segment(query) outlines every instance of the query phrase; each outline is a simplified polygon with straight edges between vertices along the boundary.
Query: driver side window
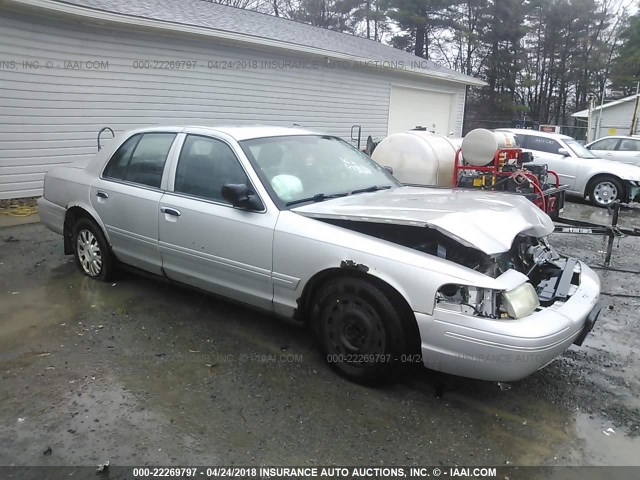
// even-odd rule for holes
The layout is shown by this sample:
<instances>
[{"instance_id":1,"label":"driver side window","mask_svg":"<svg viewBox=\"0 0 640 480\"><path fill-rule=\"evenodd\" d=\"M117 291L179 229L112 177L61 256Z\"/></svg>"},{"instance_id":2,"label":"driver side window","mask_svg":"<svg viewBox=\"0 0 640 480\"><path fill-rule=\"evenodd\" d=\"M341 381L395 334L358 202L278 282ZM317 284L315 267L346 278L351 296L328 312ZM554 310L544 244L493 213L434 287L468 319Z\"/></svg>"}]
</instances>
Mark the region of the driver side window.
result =
<instances>
[{"instance_id":1,"label":"driver side window","mask_svg":"<svg viewBox=\"0 0 640 480\"><path fill-rule=\"evenodd\" d=\"M229 204L222 196L222 187L226 184L246 184L248 179L237 158L231 148L221 140L195 135L188 135L183 145L178 162L175 176L174 191Z\"/></svg>"}]
</instances>

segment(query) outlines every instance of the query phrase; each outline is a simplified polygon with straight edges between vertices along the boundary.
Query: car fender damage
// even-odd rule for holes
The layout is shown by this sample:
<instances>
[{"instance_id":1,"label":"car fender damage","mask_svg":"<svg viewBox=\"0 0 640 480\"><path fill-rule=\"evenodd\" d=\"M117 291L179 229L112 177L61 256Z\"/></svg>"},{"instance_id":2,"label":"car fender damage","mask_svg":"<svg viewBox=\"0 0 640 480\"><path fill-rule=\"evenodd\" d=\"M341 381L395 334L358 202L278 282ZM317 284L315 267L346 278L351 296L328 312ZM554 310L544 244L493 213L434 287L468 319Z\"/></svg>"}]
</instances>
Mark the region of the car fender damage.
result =
<instances>
[{"instance_id":1,"label":"car fender damage","mask_svg":"<svg viewBox=\"0 0 640 480\"><path fill-rule=\"evenodd\" d=\"M352 260L343 260L340 264L340 268L345 269L349 269L356 270L361 272L366 273L369 271L369 267L363 264L359 264L355 262Z\"/></svg>"},{"instance_id":2,"label":"car fender damage","mask_svg":"<svg viewBox=\"0 0 640 480\"><path fill-rule=\"evenodd\" d=\"M510 249L504 252L490 255L447 236L438 229L421 226L315 217L317 220L406 247L479 272L495 280L496 288L483 288L477 285L445 284L440 286L435 300L436 306L464 314L493 319L522 318L538 310L551 306L556 302L568 300L578 287L580 280L580 264L576 259L562 258L545 239L521 234L515 238ZM369 272L369 267L350 260L342 260L340 268Z\"/></svg>"}]
</instances>

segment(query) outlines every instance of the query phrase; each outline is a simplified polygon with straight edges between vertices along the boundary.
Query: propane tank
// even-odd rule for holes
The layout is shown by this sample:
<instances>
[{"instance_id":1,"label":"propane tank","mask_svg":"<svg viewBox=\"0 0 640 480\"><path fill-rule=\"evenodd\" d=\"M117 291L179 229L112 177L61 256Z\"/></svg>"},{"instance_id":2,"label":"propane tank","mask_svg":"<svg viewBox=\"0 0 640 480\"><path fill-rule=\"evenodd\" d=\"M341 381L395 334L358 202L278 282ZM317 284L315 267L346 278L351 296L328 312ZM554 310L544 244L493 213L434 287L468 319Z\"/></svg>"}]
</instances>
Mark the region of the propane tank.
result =
<instances>
[{"instance_id":1,"label":"propane tank","mask_svg":"<svg viewBox=\"0 0 640 480\"><path fill-rule=\"evenodd\" d=\"M416 130L391 135L382 140L375 149L372 155L373 160L381 166L392 168L394 177L402 183L426 185L452 186L452 182L455 154L460 145L460 139L450 138L425 131Z\"/></svg>"},{"instance_id":2,"label":"propane tank","mask_svg":"<svg viewBox=\"0 0 640 480\"><path fill-rule=\"evenodd\" d=\"M461 148L464 161L468 164L474 166L486 166L493 162L496 152L501 149L508 148L516 148L518 147L515 135L508 132L495 132L484 129L475 129L468 133L463 139Z\"/></svg>"}]
</instances>

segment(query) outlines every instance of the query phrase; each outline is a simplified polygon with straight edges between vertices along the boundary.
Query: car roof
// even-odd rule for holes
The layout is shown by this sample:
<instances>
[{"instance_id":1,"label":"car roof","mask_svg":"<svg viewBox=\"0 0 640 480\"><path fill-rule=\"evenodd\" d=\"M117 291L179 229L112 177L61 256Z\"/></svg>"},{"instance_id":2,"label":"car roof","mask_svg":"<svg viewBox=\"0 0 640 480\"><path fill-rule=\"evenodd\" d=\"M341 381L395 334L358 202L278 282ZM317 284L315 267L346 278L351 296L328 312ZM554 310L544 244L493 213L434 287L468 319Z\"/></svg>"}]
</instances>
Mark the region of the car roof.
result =
<instances>
[{"instance_id":1,"label":"car roof","mask_svg":"<svg viewBox=\"0 0 640 480\"><path fill-rule=\"evenodd\" d=\"M599 138L593 141L595 142L600 140L613 138L616 139L625 139L636 140L640 140L640 136L638 135L607 135L609 136L604 136Z\"/></svg>"},{"instance_id":2,"label":"car roof","mask_svg":"<svg viewBox=\"0 0 640 480\"><path fill-rule=\"evenodd\" d=\"M494 130L499 131L504 131L516 134L523 134L542 137L564 140L573 140L573 138L567 135L554 133L543 132L534 130L513 128L500 128Z\"/></svg>"},{"instance_id":3,"label":"car roof","mask_svg":"<svg viewBox=\"0 0 640 480\"><path fill-rule=\"evenodd\" d=\"M191 131L201 133L210 133L214 135L217 133L222 133L232 137L237 141L240 141L257 138L285 136L300 135L319 135L321 133L297 127L289 127L262 125L227 125L213 126L191 125L167 125L165 126L159 126L147 127L133 130L128 133L132 134L139 133L164 132L187 132Z\"/></svg>"}]
</instances>

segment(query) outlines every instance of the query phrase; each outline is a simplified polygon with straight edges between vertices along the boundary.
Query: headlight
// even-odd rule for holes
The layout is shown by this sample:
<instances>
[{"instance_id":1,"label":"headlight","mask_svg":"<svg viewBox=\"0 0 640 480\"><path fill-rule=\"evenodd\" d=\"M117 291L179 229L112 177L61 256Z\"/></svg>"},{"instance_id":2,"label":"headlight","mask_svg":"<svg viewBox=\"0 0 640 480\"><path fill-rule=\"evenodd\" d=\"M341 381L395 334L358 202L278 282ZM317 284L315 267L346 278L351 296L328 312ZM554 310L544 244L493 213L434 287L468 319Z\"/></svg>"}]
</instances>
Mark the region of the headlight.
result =
<instances>
[{"instance_id":1,"label":"headlight","mask_svg":"<svg viewBox=\"0 0 640 480\"><path fill-rule=\"evenodd\" d=\"M540 305L538 296L533 286L529 283L524 283L511 290L502 293L501 299L502 299L501 305L506 311L509 316L516 319L522 318L532 313Z\"/></svg>"},{"instance_id":2,"label":"headlight","mask_svg":"<svg viewBox=\"0 0 640 480\"><path fill-rule=\"evenodd\" d=\"M463 285L448 284L442 286L439 290L436 297L436 301L441 307L457 311L464 314L471 314L483 317L492 318L499 318L500 315L497 308L500 291Z\"/></svg>"},{"instance_id":3,"label":"headlight","mask_svg":"<svg viewBox=\"0 0 640 480\"><path fill-rule=\"evenodd\" d=\"M437 304L442 308L456 311L465 314L494 319L505 319L510 318L517 319L525 317L535 311L540 305L537 294L533 286L528 283L523 283L508 291L501 291L474 287L470 286L450 284L442 286L439 290L436 299Z\"/></svg>"}]
</instances>

